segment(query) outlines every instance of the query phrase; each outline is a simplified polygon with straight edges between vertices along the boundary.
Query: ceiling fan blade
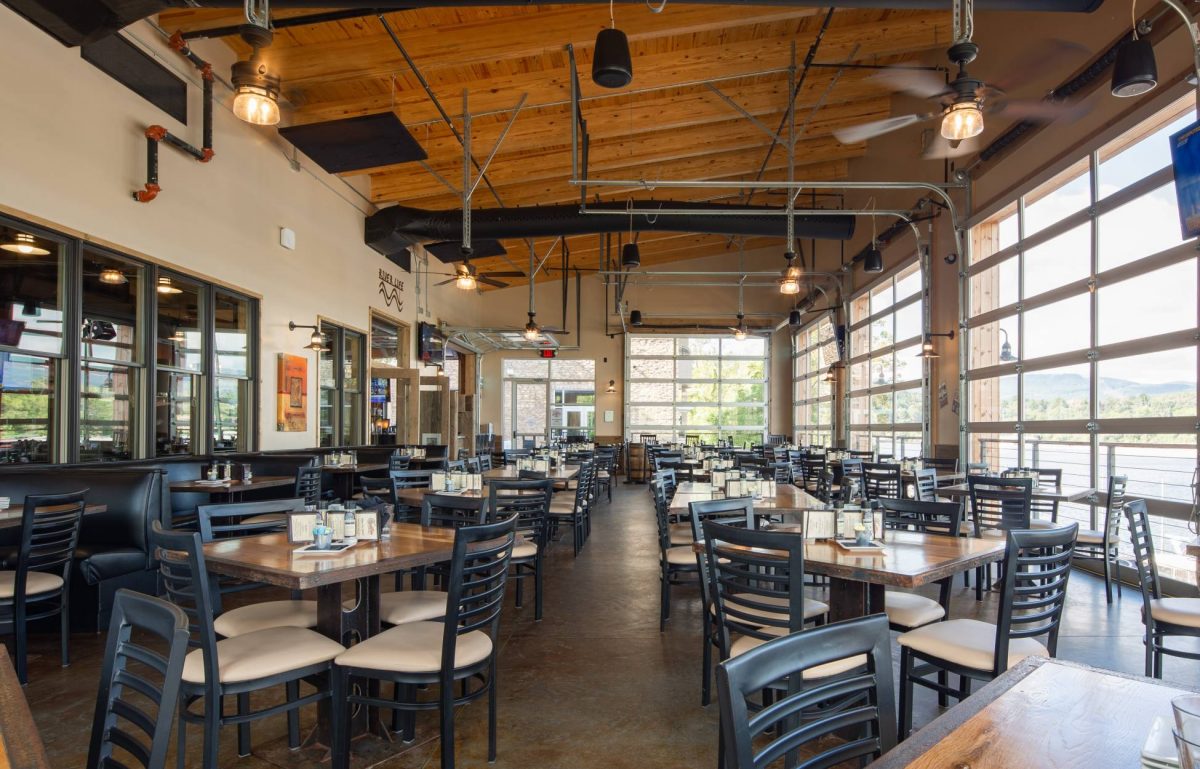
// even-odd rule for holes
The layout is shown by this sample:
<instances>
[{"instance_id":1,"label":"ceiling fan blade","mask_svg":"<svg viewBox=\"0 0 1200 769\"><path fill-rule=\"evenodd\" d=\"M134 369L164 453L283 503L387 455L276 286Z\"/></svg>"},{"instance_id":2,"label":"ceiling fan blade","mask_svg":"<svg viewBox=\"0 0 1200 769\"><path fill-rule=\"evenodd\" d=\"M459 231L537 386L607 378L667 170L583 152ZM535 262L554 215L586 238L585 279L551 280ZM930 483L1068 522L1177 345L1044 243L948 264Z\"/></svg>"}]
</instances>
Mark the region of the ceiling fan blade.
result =
<instances>
[{"instance_id":1,"label":"ceiling fan blade","mask_svg":"<svg viewBox=\"0 0 1200 769\"><path fill-rule=\"evenodd\" d=\"M525 277L525 273L517 271L489 271L482 274L488 277L499 278L521 278Z\"/></svg>"},{"instance_id":2,"label":"ceiling fan blade","mask_svg":"<svg viewBox=\"0 0 1200 769\"><path fill-rule=\"evenodd\" d=\"M868 79L879 83L894 91L908 94L922 98L933 98L948 92L949 90L943 76L937 72L925 69L912 69L904 67L890 67L882 70ZM914 63L908 66L916 67L921 65Z\"/></svg>"},{"instance_id":3,"label":"ceiling fan blade","mask_svg":"<svg viewBox=\"0 0 1200 769\"><path fill-rule=\"evenodd\" d=\"M922 155L923 159L949 159L962 157L975 154L982 149L979 137L960 141L957 147L953 146L951 142L943 137L940 133L935 131L933 140L929 144Z\"/></svg>"},{"instance_id":4,"label":"ceiling fan blade","mask_svg":"<svg viewBox=\"0 0 1200 769\"><path fill-rule=\"evenodd\" d=\"M933 116L932 114L910 114L871 122L836 130L834 134L838 141L844 144L851 144L861 142L926 120Z\"/></svg>"},{"instance_id":5,"label":"ceiling fan blade","mask_svg":"<svg viewBox=\"0 0 1200 769\"><path fill-rule=\"evenodd\" d=\"M1090 55L1089 49L1076 43L1060 39L1052 39L1039 44L1037 56L1023 57L1023 64L1008 67L1001 77L988 80L990 86L1001 91L1012 91L1036 79L1044 73L1054 73L1060 80L1062 75L1069 74L1065 71L1073 62L1076 66Z\"/></svg>"},{"instance_id":6,"label":"ceiling fan blade","mask_svg":"<svg viewBox=\"0 0 1200 769\"><path fill-rule=\"evenodd\" d=\"M434 284L436 286L440 286L449 284L455 282L457 279L457 277L452 277L448 279Z\"/></svg>"},{"instance_id":7,"label":"ceiling fan blade","mask_svg":"<svg viewBox=\"0 0 1200 769\"><path fill-rule=\"evenodd\" d=\"M494 280L489 276L479 275L475 277L477 282L495 287L502 288L510 286L508 284L500 281Z\"/></svg>"}]
</instances>

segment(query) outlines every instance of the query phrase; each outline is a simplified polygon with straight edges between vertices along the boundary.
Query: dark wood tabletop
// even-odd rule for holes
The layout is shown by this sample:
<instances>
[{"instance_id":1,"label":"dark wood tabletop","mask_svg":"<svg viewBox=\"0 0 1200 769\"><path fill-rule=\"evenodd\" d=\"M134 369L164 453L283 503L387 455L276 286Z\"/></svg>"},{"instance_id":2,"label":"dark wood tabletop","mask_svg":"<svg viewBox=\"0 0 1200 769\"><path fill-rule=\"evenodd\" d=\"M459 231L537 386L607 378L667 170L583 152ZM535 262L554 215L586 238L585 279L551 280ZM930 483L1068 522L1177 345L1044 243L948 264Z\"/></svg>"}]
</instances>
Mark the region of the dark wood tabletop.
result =
<instances>
[{"instance_id":1,"label":"dark wood tabletop","mask_svg":"<svg viewBox=\"0 0 1200 769\"><path fill-rule=\"evenodd\" d=\"M307 589L444 561L451 557L454 534L453 528L427 527L406 523L392 523L390 538L376 542L363 541L347 551L326 556L296 554L292 552L301 545L289 543L285 532L211 542L203 547L209 571L250 581L257 581L292 589Z\"/></svg>"},{"instance_id":2,"label":"dark wood tabletop","mask_svg":"<svg viewBox=\"0 0 1200 769\"><path fill-rule=\"evenodd\" d=\"M1032 492L1032 498L1036 500L1055 501L1062 503L1069 503L1085 501L1097 493L1095 488L1072 486L1035 486ZM956 497L969 497L969 484L960 484L938 487L936 491L937 496Z\"/></svg>"},{"instance_id":3,"label":"dark wood tabletop","mask_svg":"<svg viewBox=\"0 0 1200 769\"><path fill-rule=\"evenodd\" d=\"M238 493L250 490L283 487L295 484L295 478L291 476L254 476L250 482L234 480L218 485L201 480L175 481L170 484L170 491L175 492L196 492L214 494L223 494Z\"/></svg>"},{"instance_id":4,"label":"dark wood tabletop","mask_svg":"<svg viewBox=\"0 0 1200 769\"><path fill-rule=\"evenodd\" d=\"M1169 700L1187 692L1158 681L1048 658L1029 657L920 730L871 765L872 769L1013 769L1135 769L1141 765L1140 752L1156 716L1173 717Z\"/></svg>"},{"instance_id":5,"label":"dark wood tabletop","mask_svg":"<svg viewBox=\"0 0 1200 769\"><path fill-rule=\"evenodd\" d=\"M23 503L17 502L7 507L0 508L0 529L6 528L19 527L23 516ZM107 512L107 505L85 503L84 515ZM67 506L53 505L35 509L38 512L60 512L67 509Z\"/></svg>"},{"instance_id":6,"label":"dark wood tabletop","mask_svg":"<svg viewBox=\"0 0 1200 769\"><path fill-rule=\"evenodd\" d=\"M519 472L515 466L504 466L485 471L482 475L484 481L497 480L519 480ZM557 481L565 481L574 479L579 474L580 466L576 464L565 464L549 472L546 478Z\"/></svg>"},{"instance_id":7,"label":"dark wood tabletop","mask_svg":"<svg viewBox=\"0 0 1200 769\"><path fill-rule=\"evenodd\" d=\"M335 474L358 473L362 473L375 472L389 469L390 465L387 463L360 463L353 465L321 465L322 471Z\"/></svg>"},{"instance_id":8,"label":"dark wood tabletop","mask_svg":"<svg viewBox=\"0 0 1200 769\"><path fill-rule=\"evenodd\" d=\"M825 509L825 503L797 486L790 484L777 484L775 497L754 500L755 512L761 512L765 515L802 512L808 510ZM676 516L688 516L690 510L689 506L690 502L704 501L714 499L712 483L702 482L683 482L678 484L675 495L671 502L669 513Z\"/></svg>"},{"instance_id":9,"label":"dark wood tabletop","mask_svg":"<svg viewBox=\"0 0 1200 769\"><path fill-rule=\"evenodd\" d=\"M22 688L19 683L5 647L0 644L0 769L50 769L51 765L46 755L44 745L35 724Z\"/></svg>"},{"instance_id":10,"label":"dark wood tabletop","mask_svg":"<svg viewBox=\"0 0 1200 769\"><path fill-rule=\"evenodd\" d=\"M811 573L858 582L894 587L913 588L928 584L1002 558L1006 548L1006 540L997 538L952 537L908 531L888 531L882 546L883 552L866 554L848 551L829 540L809 542L805 548L805 570Z\"/></svg>"}]
</instances>

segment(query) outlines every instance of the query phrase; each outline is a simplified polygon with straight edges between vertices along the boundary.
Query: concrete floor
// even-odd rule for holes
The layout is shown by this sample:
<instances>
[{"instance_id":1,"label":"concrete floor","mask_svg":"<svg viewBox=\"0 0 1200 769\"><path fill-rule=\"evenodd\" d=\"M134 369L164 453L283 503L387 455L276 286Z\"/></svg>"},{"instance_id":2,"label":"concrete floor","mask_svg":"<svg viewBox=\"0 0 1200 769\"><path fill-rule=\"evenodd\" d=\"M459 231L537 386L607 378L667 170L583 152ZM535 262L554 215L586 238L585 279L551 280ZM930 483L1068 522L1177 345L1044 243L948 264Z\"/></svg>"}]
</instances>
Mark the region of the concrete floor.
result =
<instances>
[{"instance_id":1,"label":"concrete floor","mask_svg":"<svg viewBox=\"0 0 1200 769\"><path fill-rule=\"evenodd\" d=\"M701 640L698 590L688 585L673 589L673 615L664 634L658 631L658 561L654 519L646 486L616 485L612 506L602 504L594 517L592 537L578 559L572 557L569 541L556 542L549 557L544 621L534 623L531 597L520 611L507 604L500 635L498 767L588 768L713 767L716 761L717 708L699 706ZM73 665L59 668L56 635L33 637L30 681L26 693L54 767L84 766L104 645L102 636L78 635L72 638ZM1077 569L1072 577L1059 652L1061 658L1132 673L1142 672L1140 598L1130 589L1108 608L1101 580ZM220 766L224 769L321 766L322 753L316 749L287 750L284 718L276 717L253 725L254 754L245 758L236 757L234 729L223 729ZM354 766L396 769L439 765L436 712L419 715L416 741L410 746L372 738L356 742ZM486 765L486 703L481 701L462 708L457 716L457 761L460 768ZM994 594L980 603L957 581L952 616L994 620L996 601ZM1200 666L1185 660L1167 659L1165 678L1200 686ZM919 727L938 713L933 692L917 690L914 724ZM188 766L199 766L199 729L189 729ZM306 729L315 720L315 708L308 708L302 717Z\"/></svg>"}]
</instances>

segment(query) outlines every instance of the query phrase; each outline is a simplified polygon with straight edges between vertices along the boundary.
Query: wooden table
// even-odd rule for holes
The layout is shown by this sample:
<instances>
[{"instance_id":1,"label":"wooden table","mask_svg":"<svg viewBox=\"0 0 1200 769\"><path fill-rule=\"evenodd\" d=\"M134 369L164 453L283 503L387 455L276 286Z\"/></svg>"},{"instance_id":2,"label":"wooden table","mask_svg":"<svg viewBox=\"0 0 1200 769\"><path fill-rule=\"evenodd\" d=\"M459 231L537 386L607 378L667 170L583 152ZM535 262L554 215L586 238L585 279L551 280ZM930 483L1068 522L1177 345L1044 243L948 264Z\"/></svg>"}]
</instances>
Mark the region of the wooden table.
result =
<instances>
[{"instance_id":1,"label":"wooden table","mask_svg":"<svg viewBox=\"0 0 1200 769\"><path fill-rule=\"evenodd\" d=\"M806 510L825 509L825 504L811 494L792 484L777 484L775 497L754 500L754 512L767 515L799 513ZM690 516L690 502L714 500L712 484L703 482L683 482L678 485L668 513L680 517Z\"/></svg>"},{"instance_id":2,"label":"wooden table","mask_svg":"<svg viewBox=\"0 0 1200 769\"><path fill-rule=\"evenodd\" d=\"M1090 500L1096 493L1096 488L1070 486L1034 486L1032 493L1033 500L1056 501L1063 503L1071 503ZM940 496L965 498L969 496L969 485L964 483L936 488L936 495Z\"/></svg>"},{"instance_id":3,"label":"wooden table","mask_svg":"<svg viewBox=\"0 0 1200 769\"><path fill-rule=\"evenodd\" d=\"M872 769L1015 769L1138 769L1143 745L1156 716L1173 717L1169 700L1186 692L1154 680L1042 657L1028 657L920 730L871 765Z\"/></svg>"},{"instance_id":4,"label":"wooden table","mask_svg":"<svg viewBox=\"0 0 1200 769\"><path fill-rule=\"evenodd\" d=\"M20 527L23 516L23 501L0 509L0 529ZM107 504L97 504L85 503L84 515L107 512ZM35 513L46 512L61 512L69 508L68 506L53 505L35 508Z\"/></svg>"},{"instance_id":5,"label":"wooden table","mask_svg":"<svg viewBox=\"0 0 1200 769\"><path fill-rule=\"evenodd\" d=\"M495 480L520 480L519 472L515 466L506 466L485 471L482 475L484 482ZM547 473L547 478L557 482L573 480L578 474L581 467L577 464L563 464Z\"/></svg>"},{"instance_id":6,"label":"wooden table","mask_svg":"<svg viewBox=\"0 0 1200 769\"><path fill-rule=\"evenodd\" d=\"M377 542L362 542L345 552L328 556L298 555L293 552L299 545L288 543L285 532L211 542L204 546L205 561L210 572L254 582L261 582L295 590L316 588L318 605L318 632L347 645L353 637L365 639L380 631L379 603L381 575L450 559L455 535L452 528L427 527L406 523L394 523L390 525L391 537ZM330 703L323 699L319 705L317 740L329 745ZM343 586L344 582L356 582L358 599L350 610L343 607ZM370 726L382 735L386 732L374 717ZM365 715L357 724L360 729L367 727Z\"/></svg>"},{"instance_id":7,"label":"wooden table","mask_svg":"<svg viewBox=\"0 0 1200 769\"><path fill-rule=\"evenodd\" d=\"M44 745L35 724L22 688L17 678L5 647L0 644L0 769L50 769L51 765L46 755Z\"/></svg>"},{"instance_id":8,"label":"wooden table","mask_svg":"<svg viewBox=\"0 0 1200 769\"><path fill-rule=\"evenodd\" d=\"M232 499L237 499L246 491L261 489L294 486L296 477L290 476L254 476L249 482L238 480L234 480L218 485L199 480L180 481L172 482L169 487L171 492L190 493L204 493L215 496L220 495L227 495Z\"/></svg>"},{"instance_id":9,"label":"wooden table","mask_svg":"<svg viewBox=\"0 0 1200 769\"><path fill-rule=\"evenodd\" d=\"M390 463L360 463L353 465L325 465L321 466L323 473L332 475L332 488L336 497L344 501L353 498L355 480L359 474L372 472L387 471L390 467Z\"/></svg>"}]
</instances>

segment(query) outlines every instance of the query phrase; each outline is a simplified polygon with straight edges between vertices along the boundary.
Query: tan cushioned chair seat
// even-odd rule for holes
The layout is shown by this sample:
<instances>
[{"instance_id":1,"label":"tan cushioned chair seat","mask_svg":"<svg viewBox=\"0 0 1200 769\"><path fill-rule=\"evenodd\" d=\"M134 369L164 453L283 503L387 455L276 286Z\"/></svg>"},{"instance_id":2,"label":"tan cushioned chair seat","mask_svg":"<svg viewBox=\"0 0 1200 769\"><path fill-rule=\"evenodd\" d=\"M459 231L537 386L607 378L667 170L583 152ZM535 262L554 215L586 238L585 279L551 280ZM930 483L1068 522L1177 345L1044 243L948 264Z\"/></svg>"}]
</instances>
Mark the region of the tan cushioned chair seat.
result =
<instances>
[{"instance_id":1,"label":"tan cushioned chair seat","mask_svg":"<svg viewBox=\"0 0 1200 769\"><path fill-rule=\"evenodd\" d=\"M29 596L56 590L64 586L61 576L47 572L27 571L25 595ZM12 598L15 594L16 571L0 571L0 598Z\"/></svg>"},{"instance_id":2,"label":"tan cushioned chair seat","mask_svg":"<svg viewBox=\"0 0 1200 769\"><path fill-rule=\"evenodd\" d=\"M221 683L232 683L259 679L329 661L346 650L341 645L312 630L292 627L277 627L257 631L219 641L216 646ZM205 678L202 649L195 649L186 656L183 671L183 680L190 683L203 683Z\"/></svg>"},{"instance_id":3,"label":"tan cushioned chair seat","mask_svg":"<svg viewBox=\"0 0 1200 769\"><path fill-rule=\"evenodd\" d=\"M782 607L785 611L775 612L765 609L737 604L736 611L751 615L783 619L787 617L786 608L789 602L781 596L756 596L744 600L751 600L756 603ZM829 605L817 599L809 598L806 594L804 605L804 618L808 620L826 614L829 610ZM730 616L730 620L736 622L744 622L743 618Z\"/></svg>"},{"instance_id":4,"label":"tan cushioned chair seat","mask_svg":"<svg viewBox=\"0 0 1200 769\"><path fill-rule=\"evenodd\" d=\"M669 531L670 544L674 546L679 545L691 545L694 541L690 524L671 524Z\"/></svg>"},{"instance_id":5,"label":"tan cushioned chair seat","mask_svg":"<svg viewBox=\"0 0 1200 769\"><path fill-rule=\"evenodd\" d=\"M901 635L898 640L900 644L923 654L976 670L987 671L993 668L997 627L993 624L971 619L956 619L924 626ZM1049 653L1043 644L1031 638L1011 639L1009 646L1008 667L1012 667L1026 657L1035 656L1048 657Z\"/></svg>"},{"instance_id":6,"label":"tan cushioned chair seat","mask_svg":"<svg viewBox=\"0 0 1200 769\"><path fill-rule=\"evenodd\" d=\"M666 559L669 565L688 565L697 566L696 554L690 545L685 546L678 546L669 548L666 552Z\"/></svg>"},{"instance_id":7,"label":"tan cushioned chair seat","mask_svg":"<svg viewBox=\"0 0 1200 769\"><path fill-rule=\"evenodd\" d=\"M317 623L317 602L310 600L282 600L258 603L241 607L225 612L214 620L214 630L226 639L252 632L274 627L287 627L314 628Z\"/></svg>"},{"instance_id":8,"label":"tan cushioned chair seat","mask_svg":"<svg viewBox=\"0 0 1200 769\"><path fill-rule=\"evenodd\" d=\"M837 675L866 664L868 658L864 655L857 655L810 668L804 671L803 676L804 680L813 680ZM730 647L730 658L735 657L763 644L765 641L749 636L740 636ZM765 628L764 631L772 635L783 636L788 634L786 628Z\"/></svg>"},{"instance_id":9,"label":"tan cushioned chair seat","mask_svg":"<svg viewBox=\"0 0 1200 769\"><path fill-rule=\"evenodd\" d=\"M1030 528L1033 529L1042 530L1058 528L1061 524L1056 523L1048 519L1036 518L1032 518L1030 524L1031 524ZM1085 532L1081 531L1081 535Z\"/></svg>"},{"instance_id":10,"label":"tan cushioned chair seat","mask_svg":"<svg viewBox=\"0 0 1200 769\"><path fill-rule=\"evenodd\" d=\"M553 514L564 515L572 515L575 509L574 500L568 501L552 501L548 511Z\"/></svg>"},{"instance_id":11,"label":"tan cushioned chair seat","mask_svg":"<svg viewBox=\"0 0 1200 769\"><path fill-rule=\"evenodd\" d=\"M1084 544L1103 545L1104 539L1104 533L1099 531L1083 529L1078 530L1077 543Z\"/></svg>"},{"instance_id":12,"label":"tan cushioned chair seat","mask_svg":"<svg viewBox=\"0 0 1200 769\"><path fill-rule=\"evenodd\" d=\"M522 538L517 538L514 543L511 559L519 559L536 557L538 548L536 543Z\"/></svg>"},{"instance_id":13,"label":"tan cushioned chair seat","mask_svg":"<svg viewBox=\"0 0 1200 769\"><path fill-rule=\"evenodd\" d=\"M441 654L444 625L439 622L421 621L399 625L352 647L337 657L336 664L347 667L414 673L433 673L441 669ZM492 650L492 639L483 631L472 631L457 637L455 663L456 668L465 667L487 659Z\"/></svg>"},{"instance_id":14,"label":"tan cushioned chair seat","mask_svg":"<svg viewBox=\"0 0 1200 769\"><path fill-rule=\"evenodd\" d=\"M445 615L447 596L446 592L427 590L411 590L385 593L380 596L380 617L383 622L393 625L398 625L411 622L440 619Z\"/></svg>"},{"instance_id":15,"label":"tan cushioned chair seat","mask_svg":"<svg viewBox=\"0 0 1200 769\"><path fill-rule=\"evenodd\" d=\"M939 621L945 616L945 610L937 601L919 594L900 591L885 591L885 612L890 623L908 628L915 628Z\"/></svg>"},{"instance_id":16,"label":"tan cushioned chair seat","mask_svg":"<svg viewBox=\"0 0 1200 769\"><path fill-rule=\"evenodd\" d=\"M1179 625L1194 627L1200 627L1200 599L1192 598L1164 598L1151 601L1151 615L1155 620Z\"/></svg>"}]
</instances>

